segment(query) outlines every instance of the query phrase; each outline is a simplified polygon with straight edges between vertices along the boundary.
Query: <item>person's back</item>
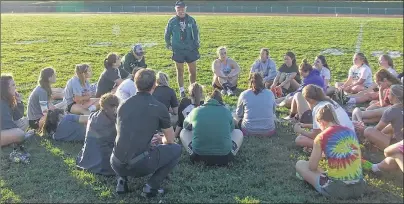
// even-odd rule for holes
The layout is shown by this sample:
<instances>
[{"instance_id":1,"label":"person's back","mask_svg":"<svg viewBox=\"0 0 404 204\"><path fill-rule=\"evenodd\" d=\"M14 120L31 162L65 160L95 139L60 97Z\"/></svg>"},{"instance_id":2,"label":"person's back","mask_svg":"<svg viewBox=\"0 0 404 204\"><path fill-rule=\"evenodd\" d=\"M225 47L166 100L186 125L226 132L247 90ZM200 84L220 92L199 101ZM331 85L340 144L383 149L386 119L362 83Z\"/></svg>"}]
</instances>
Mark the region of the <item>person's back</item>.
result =
<instances>
[{"instance_id":1,"label":"person's back","mask_svg":"<svg viewBox=\"0 0 404 204\"><path fill-rule=\"evenodd\" d=\"M201 155L227 155L231 152L232 148L231 132L234 128L230 111L224 106L214 99L210 99L204 104L195 109L188 115L190 123L192 123L193 138L192 139L192 149L196 154ZM184 128L188 127L185 123L189 120L184 121Z\"/></svg>"},{"instance_id":2,"label":"person's back","mask_svg":"<svg viewBox=\"0 0 404 204\"><path fill-rule=\"evenodd\" d=\"M110 158L114 144L114 142L116 135L115 120L109 118L105 112L101 110L90 114L87 126L84 145L82 149L77 158L76 163L78 168L89 171L93 173L105 175L115 175L115 174L111 167L110 162Z\"/></svg>"},{"instance_id":3,"label":"person's back","mask_svg":"<svg viewBox=\"0 0 404 204\"><path fill-rule=\"evenodd\" d=\"M263 134L275 130L275 125L274 121L275 117L275 98L272 92L266 89L264 89L256 95L250 88L249 90L244 91L240 94L236 113L242 119L241 128L249 133L256 134Z\"/></svg>"},{"instance_id":4,"label":"person's back","mask_svg":"<svg viewBox=\"0 0 404 204\"><path fill-rule=\"evenodd\" d=\"M354 131L346 127L338 125L329 127L325 130L315 139L315 143L319 143L324 154L327 160L328 171L327 172L327 176L332 179L342 181L346 183L356 182L363 178L361 160L361 151L360 147L359 142Z\"/></svg>"},{"instance_id":5,"label":"person's back","mask_svg":"<svg viewBox=\"0 0 404 204\"><path fill-rule=\"evenodd\" d=\"M171 88L167 86L157 86L152 95L160 102L164 104L167 108L168 110L171 106L171 108L178 107L178 101L176 97L175 91Z\"/></svg>"},{"instance_id":6,"label":"person's back","mask_svg":"<svg viewBox=\"0 0 404 204\"><path fill-rule=\"evenodd\" d=\"M127 78L129 79L126 79L118 86L116 91L115 94L120 100L122 102L132 96L135 95L137 90L136 87L134 80L131 78Z\"/></svg>"}]
</instances>

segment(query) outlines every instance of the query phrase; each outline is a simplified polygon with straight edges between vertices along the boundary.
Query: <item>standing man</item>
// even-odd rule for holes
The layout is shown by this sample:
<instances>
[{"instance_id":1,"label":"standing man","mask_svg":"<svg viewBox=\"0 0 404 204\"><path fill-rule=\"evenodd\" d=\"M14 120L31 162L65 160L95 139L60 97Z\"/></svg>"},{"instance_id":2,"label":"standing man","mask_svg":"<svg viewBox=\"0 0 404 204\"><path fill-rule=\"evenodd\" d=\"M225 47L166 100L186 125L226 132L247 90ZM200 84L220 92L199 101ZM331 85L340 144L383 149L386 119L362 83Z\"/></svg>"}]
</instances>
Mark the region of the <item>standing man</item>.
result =
<instances>
[{"instance_id":1,"label":"standing man","mask_svg":"<svg viewBox=\"0 0 404 204\"><path fill-rule=\"evenodd\" d=\"M185 97L184 81L183 77L184 67L184 62L188 63L189 80L192 85L196 80L196 60L200 59L199 50L200 44L199 31L195 19L190 16L186 13L186 7L184 2L180 0L176 2L175 7L176 12L176 16L172 17L168 22L167 26L165 30L165 40L167 49L172 50L173 52L172 59L176 62L177 76L177 81L179 86L180 92L180 97Z\"/></svg>"},{"instance_id":2,"label":"standing man","mask_svg":"<svg viewBox=\"0 0 404 204\"><path fill-rule=\"evenodd\" d=\"M170 116L168 110L165 105L161 103L151 95L156 87L156 76L154 71L150 69L142 69L135 74L135 81L138 92L136 94L125 101L118 107L117 116L117 135L110 161L112 168L119 177L116 192L119 194L128 192L127 176L142 177L152 174L143 188L142 196L146 197L153 197L164 191L160 187L162 182L178 163L181 153L181 146L174 143L174 132L171 126ZM163 144L152 147L151 141L157 129L161 129L164 135L159 137Z\"/></svg>"}]
</instances>

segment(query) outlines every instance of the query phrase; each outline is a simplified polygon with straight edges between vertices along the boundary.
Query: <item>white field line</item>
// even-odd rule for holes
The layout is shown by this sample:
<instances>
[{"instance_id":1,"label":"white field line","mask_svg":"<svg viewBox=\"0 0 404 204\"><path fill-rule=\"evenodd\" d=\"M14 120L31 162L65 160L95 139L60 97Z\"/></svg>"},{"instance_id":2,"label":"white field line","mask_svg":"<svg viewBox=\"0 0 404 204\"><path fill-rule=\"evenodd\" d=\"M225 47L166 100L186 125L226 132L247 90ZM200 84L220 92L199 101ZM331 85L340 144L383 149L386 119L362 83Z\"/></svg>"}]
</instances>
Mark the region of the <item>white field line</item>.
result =
<instances>
[{"instance_id":1,"label":"white field line","mask_svg":"<svg viewBox=\"0 0 404 204\"><path fill-rule=\"evenodd\" d=\"M359 53L360 51L360 49L362 41L363 37L362 39L363 31L363 27L364 23L361 23L359 33L357 39L357 41L355 47L355 53Z\"/></svg>"}]
</instances>

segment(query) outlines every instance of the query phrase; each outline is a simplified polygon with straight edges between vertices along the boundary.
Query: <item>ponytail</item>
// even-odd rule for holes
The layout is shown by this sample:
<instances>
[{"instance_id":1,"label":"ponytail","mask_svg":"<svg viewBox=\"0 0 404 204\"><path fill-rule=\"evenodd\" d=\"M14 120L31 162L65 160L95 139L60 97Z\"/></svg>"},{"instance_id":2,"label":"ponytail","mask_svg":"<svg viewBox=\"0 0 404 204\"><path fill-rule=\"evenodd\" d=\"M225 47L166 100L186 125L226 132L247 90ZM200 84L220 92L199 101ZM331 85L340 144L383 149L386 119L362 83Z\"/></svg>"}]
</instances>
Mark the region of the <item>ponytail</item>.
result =
<instances>
[{"instance_id":1,"label":"ponytail","mask_svg":"<svg viewBox=\"0 0 404 204\"><path fill-rule=\"evenodd\" d=\"M299 67L300 70L306 72L311 72L313 69L312 65L309 64L307 60L308 59L303 59L303 60Z\"/></svg>"},{"instance_id":2,"label":"ponytail","mask_svg":"<svg viewBox=\"0 0 404 204\"><path fill-rule=\"evenodd\" d=\"M192 83L189 87L189 91L192 103L196 106L195 107L199 106L202 100L203 94L203 90L202 86L195 82L196 83Z\"/></svg>"},{"instance_id":3,"label":"ponytail","mask_svg":"<svg viewBox=\"0 0 404 204\"><path fill-rule=\"evenodd\" d=\"M340 125L340 123L337 116L333 106L330 104L326 104L326 105L321 108L320 108L315 117L316 117L316 120L319 121L331 122L335 124Z\"/></svg>"},{"instance_id":4,"label":"ponytail","mask_svg":"<svg viewBox=\"0 0 404 204\"><path fill-rule=\"evenodd\" d=\"M335 106L337 105L335 102L325 95L327 94L324 93L324 89L316 85L310 84L306 86L305 86L302 91L302 95L307 99L311 99L316 101L318 102L325 101L329 102Z\"/></svg>"},{"instance_id":5,"label":"ponytail","mask_svg":"<svg viewBox=\"0 0 404 204\"><path fill-rule=\"evenodd\" d=\"M88 69L91 67L87 64L77 64L75 68L75 70L76 74L80 81L81 86L84 87L85 87L86 81L87 81L86 76L87 71L88 73Z\"/></svg>"}]
</instances>

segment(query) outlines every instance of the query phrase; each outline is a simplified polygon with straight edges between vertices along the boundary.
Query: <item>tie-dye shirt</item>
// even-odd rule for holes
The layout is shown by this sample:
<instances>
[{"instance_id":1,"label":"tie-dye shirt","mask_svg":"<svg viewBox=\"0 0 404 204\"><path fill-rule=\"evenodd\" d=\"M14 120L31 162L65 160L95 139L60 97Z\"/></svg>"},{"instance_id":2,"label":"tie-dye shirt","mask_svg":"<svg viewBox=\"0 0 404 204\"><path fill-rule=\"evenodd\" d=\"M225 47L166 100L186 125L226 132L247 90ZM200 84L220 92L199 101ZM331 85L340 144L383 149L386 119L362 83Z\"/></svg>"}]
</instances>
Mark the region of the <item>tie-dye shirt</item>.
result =
<instances>
[{"instance_id":1,"label":"tie-dye shirt","mask_svg":"<svg viewBox=\"0 0 404 204\"><path fill-rule=\"evenodd\" d=\"M328 177L335 180L348 181L352 181L357 180L363 178L361 160L361 152L359 142L355 133L350 129L343 126L331 126L318 135L315 140L315 144L320 146L326 157L328 166Z\"/></svg>"}]
</instances>

